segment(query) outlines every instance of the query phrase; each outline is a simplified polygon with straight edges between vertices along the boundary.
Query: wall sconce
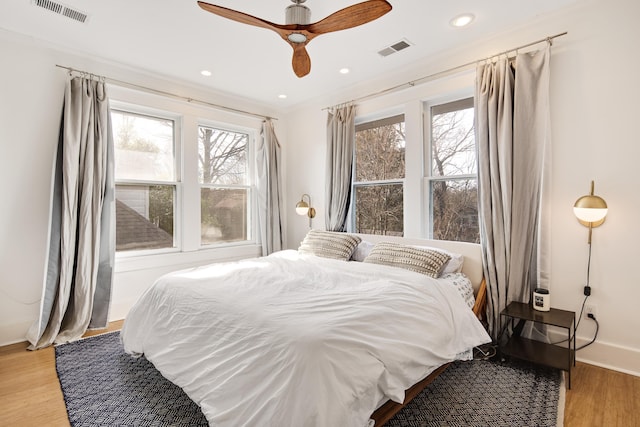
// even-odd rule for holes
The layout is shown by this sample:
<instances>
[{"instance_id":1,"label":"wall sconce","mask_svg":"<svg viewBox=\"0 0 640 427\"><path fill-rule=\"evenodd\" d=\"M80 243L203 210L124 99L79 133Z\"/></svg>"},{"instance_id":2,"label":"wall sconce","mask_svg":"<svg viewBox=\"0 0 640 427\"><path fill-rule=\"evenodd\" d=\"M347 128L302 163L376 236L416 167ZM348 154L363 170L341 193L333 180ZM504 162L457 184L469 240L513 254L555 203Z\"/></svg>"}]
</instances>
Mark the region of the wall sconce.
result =
<instances>
[{"instance_id":1,"label":"wall sconce","mask_svg":"<svg viewBox=\"0 0 640 427\"><path fill-rule=\"evenodd\" d=\"M591 245L592 232L592 228L598 227L604 223L608 210L605 200L598 196L594 195L594 181L591 182L590 194L581 197L574 203L574 213L580 223L589 228L588 244Z\"/></svg>"},{"instance_id":2,"label":"wall sconce","mask_svg":"<svg viewBox=\"0 0 640 427\"><path fill-rule=\"evenodd\" d=\"M590 194L581 197L574 203L574 213L580 223L589 228L588 243L589 248L588 253L588 257L586 283L584 287L584 292L585 298L591 294L590 279L590 273L592 233L592 229L599 226L604 223L608 210L605 200L598 196L594 195L594 181L591 181Z\"/></svg>"},{"instance_id":3,"label":"wall sconce","mask_svg":"<svg viewBox=\"0 0 640 427\"><path fill-rule=\"evenodd\" d=\"M311 200L309 195L305 193L302 196L300 201L296 205L296 214L303 216L308 216L309 220L309 228L311 228L312 218L314 218L316 213L315 209L311 205ZM308 201L305 201L305 197L306 197Z\"/></svg>"}]
</instances>

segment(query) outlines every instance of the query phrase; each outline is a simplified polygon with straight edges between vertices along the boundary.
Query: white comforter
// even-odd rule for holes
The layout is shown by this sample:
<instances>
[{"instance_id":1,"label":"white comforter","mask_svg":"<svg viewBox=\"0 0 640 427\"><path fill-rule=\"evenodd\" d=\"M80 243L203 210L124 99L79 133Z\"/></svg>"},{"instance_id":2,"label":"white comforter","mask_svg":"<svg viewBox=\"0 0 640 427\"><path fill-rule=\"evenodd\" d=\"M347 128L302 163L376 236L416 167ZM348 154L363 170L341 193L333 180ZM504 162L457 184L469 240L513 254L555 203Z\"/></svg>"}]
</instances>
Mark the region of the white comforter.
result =
<instances>
[{"instance_id":1,"label":"white comforter","mask_svg":"<svg viewBox=\"0 0 640 427\"><path fill-rule=\"evenodd\" d=\"M491 341L481 325L453 287L417 273L378 265L330 260L284 250L267 257L233 263L218 264L172 273L161 278L141 298L127 316L121 335L125 350L134 355L144 354L165 377L182 388L201 408L211 426L319 426L364 426L382 399L403 402L405 390L439 366L456 358L474 346Z\"/></svg>"}]
</instances>

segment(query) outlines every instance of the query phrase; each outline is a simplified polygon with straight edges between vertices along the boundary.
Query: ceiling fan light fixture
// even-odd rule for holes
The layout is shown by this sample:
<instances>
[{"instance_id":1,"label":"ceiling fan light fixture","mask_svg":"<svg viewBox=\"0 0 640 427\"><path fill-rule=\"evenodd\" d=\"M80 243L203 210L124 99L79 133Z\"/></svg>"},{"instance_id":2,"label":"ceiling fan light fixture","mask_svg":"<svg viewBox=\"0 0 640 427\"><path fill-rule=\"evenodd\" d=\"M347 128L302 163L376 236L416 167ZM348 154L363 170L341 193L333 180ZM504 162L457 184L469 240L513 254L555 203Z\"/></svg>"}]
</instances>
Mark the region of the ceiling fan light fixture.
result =
<instances>
[{"instance_id":1,"label":"ceiling fan light fixture","mask_svg":"<svg viewBox=\"0 0 640 427\"><path fill-rule=\"evenodd\" d=\"M307 37L304 34L300 33L290 33L287 37L288 40L293 43L304 43L307 41Z\"/></svg>"}]
</instances>

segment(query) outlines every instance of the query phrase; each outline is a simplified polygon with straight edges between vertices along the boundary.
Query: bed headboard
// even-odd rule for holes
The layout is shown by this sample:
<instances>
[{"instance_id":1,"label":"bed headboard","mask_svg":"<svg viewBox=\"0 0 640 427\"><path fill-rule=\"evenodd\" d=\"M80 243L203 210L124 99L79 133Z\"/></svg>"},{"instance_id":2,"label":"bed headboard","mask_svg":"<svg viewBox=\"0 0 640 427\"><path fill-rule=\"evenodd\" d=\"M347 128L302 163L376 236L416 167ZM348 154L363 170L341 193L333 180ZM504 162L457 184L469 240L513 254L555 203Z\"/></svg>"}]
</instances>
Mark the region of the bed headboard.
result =
<instances>
[{"instance_id":1,"label":"bed headboard","mask_svg":"<svg viewBox=\"0 0 640 427\"><path fill-rule=\"evenodd\" d=\"M357 234L362 240L374 243L382 241L394 242L409 245L421 245L444 249L454 253L462 254L464 257L464 262L462 272L469 278L473 285L476 294L483 279L482 254L481 247L479 244L464 242L401 237L395 236L374 235L364 234Z\"/></svg>"}]
</instances>

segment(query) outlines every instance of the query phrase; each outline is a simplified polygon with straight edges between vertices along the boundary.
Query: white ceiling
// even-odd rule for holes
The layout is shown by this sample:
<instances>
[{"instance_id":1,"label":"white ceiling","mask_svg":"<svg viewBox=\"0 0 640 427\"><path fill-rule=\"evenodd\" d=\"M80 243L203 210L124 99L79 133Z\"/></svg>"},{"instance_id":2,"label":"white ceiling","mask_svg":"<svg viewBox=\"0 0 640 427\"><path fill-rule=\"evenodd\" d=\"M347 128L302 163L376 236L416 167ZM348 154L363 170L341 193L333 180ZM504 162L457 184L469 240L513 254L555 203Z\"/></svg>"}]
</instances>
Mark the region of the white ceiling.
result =
<instances>
[{"instance_id":1,"label":"white ceiling","mask_svg":"<svg viewBox=\"0 0 640 427\"><path fill-rule=\"evenodd\" d=\"M178 79L278 107L284 108L360 82L375 79L430 56L515 27L542 14L564 7L579 0L389 0L394 9L383 17L362 26L317 37L306 46L312 61L311 74L297 79L291 68L292 48L274 32L228 20L200 9L195 0L65 0L58 2L90 15L83 24L33 5L32 0L1 0L0 5L0 28L30 36L102 60L122 64L173 79ZM275 23L284 23L285 8L292 3L288 0L209 0L215 4L250 14ZM356 3L361 0L309 0L304 4L312 10L311 22L315 22L340 9ZM412 47L384 58L376 54L379 50L404 38L412 43ZM465 12L475 13L476 19L468 28L454 28L449 25L450 18ZM348 75L339 74L339 69L345 67L352 69ZM214 74L206 78L199 73L205 68ZM279 94L287 94L287 99L278 99Z\"/></svg>"}]
</instances>

